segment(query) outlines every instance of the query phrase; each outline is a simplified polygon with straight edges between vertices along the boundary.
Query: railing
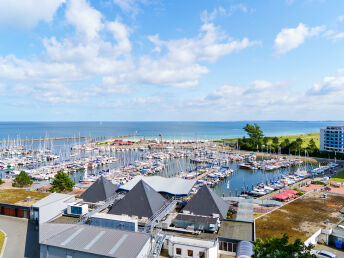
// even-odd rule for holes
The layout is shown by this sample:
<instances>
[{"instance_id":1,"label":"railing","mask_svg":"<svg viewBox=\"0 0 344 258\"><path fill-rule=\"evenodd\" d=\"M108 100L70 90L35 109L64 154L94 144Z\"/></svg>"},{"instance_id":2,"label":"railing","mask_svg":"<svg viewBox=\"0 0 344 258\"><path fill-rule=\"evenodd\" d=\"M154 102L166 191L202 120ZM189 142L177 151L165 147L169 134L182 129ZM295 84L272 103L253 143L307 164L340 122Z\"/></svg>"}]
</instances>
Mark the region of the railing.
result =
<instances>
[{"instance_id":1,"label":"railing","mask_svg":"<svg viewBox=\"0 0 344 258\"><path fill-rule=\"evenodd\" d=\"M159 230L152 234L152 245L151 250L148 256L150 258L158 258L160 254L162 247L166 237L166 234L161 230Z\"/></svg>"},{"instance_id":2,"label":"railing","mask_svg":"<svg viewBox=\"0 0 344 258\"><path fill-rule=\"evenodd\" d=\"M158 222L160 220L166 215L174 208L177 203L177 201L174 197L170 200L172 201L166 201L164 205L148 219L148 221L145 225L144 231L146 232L150 232Z\"/></svg>"},{"instance_id":3,"label":"railing","mask_svg":"<svg viewBox=\"0 0 344 258\"><path fill-rule=\"evenodd\" d=\"M94 209L88 213L81 216L79 220L75 223L80 224L84 224L90 217L99 212L105 209L111 205L117 200L119 200L123 198L125 196L122 194L116 194L106 199L104 203L99 205Z\"/></svg>"}]
</instances>

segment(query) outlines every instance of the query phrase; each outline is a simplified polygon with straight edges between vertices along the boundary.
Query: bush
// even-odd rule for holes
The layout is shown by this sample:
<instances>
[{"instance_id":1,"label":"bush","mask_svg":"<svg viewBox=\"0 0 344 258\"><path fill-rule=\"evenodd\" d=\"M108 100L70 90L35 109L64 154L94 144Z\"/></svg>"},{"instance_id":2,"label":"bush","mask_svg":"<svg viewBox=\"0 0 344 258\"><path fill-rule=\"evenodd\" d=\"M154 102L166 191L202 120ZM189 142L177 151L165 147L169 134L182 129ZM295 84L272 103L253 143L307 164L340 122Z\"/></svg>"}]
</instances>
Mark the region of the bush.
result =
<instances>
[{"instance_id":1,"label":"bush","mask_svg":"<svg viewBox=\"0 0 344 258\"><path fill-rule=\"evenodd\" d=\"M321 181L312 181L312 184L323 185L325 185L325 183Z\"/></svg>"},{"instance_id":2,"label":"bush","mask_svg":"<svg viewBox=\"0 0 344 258\"><path fill-rule=\"evenodd\" d=\"M1 178L0 179L0 185L4 183L6 182Z\"/></svg>"}]
</instances>

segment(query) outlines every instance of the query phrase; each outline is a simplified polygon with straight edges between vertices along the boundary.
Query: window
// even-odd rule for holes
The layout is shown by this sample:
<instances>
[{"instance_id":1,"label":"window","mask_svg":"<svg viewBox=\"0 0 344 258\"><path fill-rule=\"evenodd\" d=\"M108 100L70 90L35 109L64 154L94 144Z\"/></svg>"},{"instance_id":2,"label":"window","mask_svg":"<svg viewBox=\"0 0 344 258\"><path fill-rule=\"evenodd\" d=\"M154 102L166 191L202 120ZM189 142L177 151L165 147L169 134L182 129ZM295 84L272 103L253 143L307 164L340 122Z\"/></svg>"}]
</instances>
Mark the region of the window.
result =
<instances>
[{"instance_id":1,"label":"window","mask_svg":"<svg viewBox=\"0 0 344 258\"><path fill-rule=\"evenodd\" d=\"M176 253L177 255L181 255L182 253L182 252L181 248L176 248Z\"/></svg>"},{"instance_id":2,"label":"window","mask_svg":"<svg viewBox=\"0 0 344 258\"><path fill-rule=\"evenodd\" d=\"M187 251L188 257L193 257L193 250L189 250Z\"/></svg>"},{"instance_id":3,"label":"window","mask_svg":"<svg viewBox=\"0 0 344 258\"><path fill-rule=\"evenodd\" d=\"M201 258L205 258L205 252L199 252L199 257Z\"/></svg>"}]
</instances>

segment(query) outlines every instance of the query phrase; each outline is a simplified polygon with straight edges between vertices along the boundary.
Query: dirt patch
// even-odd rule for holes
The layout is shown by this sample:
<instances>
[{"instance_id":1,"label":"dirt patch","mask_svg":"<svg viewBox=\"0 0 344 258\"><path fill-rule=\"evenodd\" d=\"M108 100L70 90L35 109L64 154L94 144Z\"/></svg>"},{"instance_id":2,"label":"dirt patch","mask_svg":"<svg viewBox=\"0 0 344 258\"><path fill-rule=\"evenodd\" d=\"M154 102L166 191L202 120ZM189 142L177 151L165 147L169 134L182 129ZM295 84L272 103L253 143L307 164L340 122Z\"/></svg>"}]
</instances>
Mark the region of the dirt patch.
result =
<instances>
[{"instance_id":1,"label":"dirt patch","mask_svg":"<svg viewBox=\"0 0 344 258\"><path fill-rule=\"evenodd\" d=\"M264 216L256 220L256 237L264 239L274 235L280 237L286 232L290 237L290 241L293 241L298 238L304 241L314 234L318 229L333 226L340 221L339 211L344 205L344 197L328 194L326 199L322 198L323 193L316 192L312 192ZM330 222L326 224L324 222L328 219Z\"/></svg>"}]
</instances>

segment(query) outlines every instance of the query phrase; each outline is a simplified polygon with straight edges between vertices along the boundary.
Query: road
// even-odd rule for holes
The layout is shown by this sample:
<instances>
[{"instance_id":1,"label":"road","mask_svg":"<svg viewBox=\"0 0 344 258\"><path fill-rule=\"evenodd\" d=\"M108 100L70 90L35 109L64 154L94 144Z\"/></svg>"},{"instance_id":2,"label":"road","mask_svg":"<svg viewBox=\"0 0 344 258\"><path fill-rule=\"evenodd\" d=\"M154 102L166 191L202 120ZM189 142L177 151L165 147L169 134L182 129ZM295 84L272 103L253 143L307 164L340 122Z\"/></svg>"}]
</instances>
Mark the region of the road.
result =
<instances>
[{"instance_id":1,"label":"road","mask_svg":"<svg viewBox=\"0 0 344 258\"><path fill-rule=\"evenodd\" d=\"M4 252L4 258L10 258L14 257L19 258L23 257L34 258L39 258L38 232L34 230L34 225L26 219L0 215L0 227L7 235L7 243Z\"/></svg>"}]
</instances>

